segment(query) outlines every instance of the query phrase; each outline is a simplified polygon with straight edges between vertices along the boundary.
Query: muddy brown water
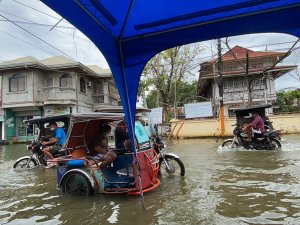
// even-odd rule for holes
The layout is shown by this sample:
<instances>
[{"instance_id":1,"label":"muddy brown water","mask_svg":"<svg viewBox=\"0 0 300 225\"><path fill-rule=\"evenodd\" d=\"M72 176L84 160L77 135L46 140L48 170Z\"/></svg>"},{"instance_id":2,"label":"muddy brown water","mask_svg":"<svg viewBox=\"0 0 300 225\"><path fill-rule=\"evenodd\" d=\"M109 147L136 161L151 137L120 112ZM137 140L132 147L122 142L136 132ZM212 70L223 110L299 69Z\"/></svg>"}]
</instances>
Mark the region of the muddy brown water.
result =
<instances>
[{"instance_id":1,"label":"muddy brown water","mask_svg":"<svg viewBox=\"0 0 300 225\"><path fill-rule=\"evenodd\" d=\"M26 154L25 145L17 145L1 146L0 151L0 224L125 224L139 224L143 225L154 224L274 224L300 224L300 135L289 135L284 137L282 150L277 152L234 150L219 148L220 142L216 143L214 139L192 139L167 142L167 151L178 154L186 165L186 174L184 178L170 176L161 178L161 186L145 196L146 211L142 211L142 205L139 198L125 195L95 195L89 198L65 195L56 189L56 173L55 169L38 168L25 171L17 171L12 168L13 163L17 158Z\"/></svg>"}]
</instances>

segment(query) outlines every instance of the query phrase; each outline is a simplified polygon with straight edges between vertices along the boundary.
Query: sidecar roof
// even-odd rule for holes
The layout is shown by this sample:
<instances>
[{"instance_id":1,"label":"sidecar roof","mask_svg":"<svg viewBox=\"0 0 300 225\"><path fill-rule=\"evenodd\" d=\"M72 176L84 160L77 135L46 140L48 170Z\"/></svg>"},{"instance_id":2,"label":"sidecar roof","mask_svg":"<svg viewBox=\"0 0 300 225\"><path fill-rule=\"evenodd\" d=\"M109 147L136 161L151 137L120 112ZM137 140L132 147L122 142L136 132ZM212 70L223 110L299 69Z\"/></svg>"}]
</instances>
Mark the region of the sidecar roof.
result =
<instances>
[{"instance_id":1,"label":"sidecar roof","mask_svg":"<svg viewBox=\"0 0 300 225\"><path fill-rule=\"evenodd\" d=\"M71 114L65 114L61 115L49 116L37 118L27 120L23 121L28 125L35 124L40 124L44 123L55 122L65 120L69 120L71 118Z\"/></svg>"},{"instance_id":2,"label":"sidecar roof","mask_svg":"<svg viewBox=\"0 0 300 225\"><path fill-rule=\"evenodd\" d=\"M252 106L244 108L242 108L234 110L234 112L236 115L241 114L248 114L254 111L255 111L259 112L257 113L264 112L266 108L270 108L273 106L270 104L265 104L267 105Z\"/></svg>"}]
</instances>

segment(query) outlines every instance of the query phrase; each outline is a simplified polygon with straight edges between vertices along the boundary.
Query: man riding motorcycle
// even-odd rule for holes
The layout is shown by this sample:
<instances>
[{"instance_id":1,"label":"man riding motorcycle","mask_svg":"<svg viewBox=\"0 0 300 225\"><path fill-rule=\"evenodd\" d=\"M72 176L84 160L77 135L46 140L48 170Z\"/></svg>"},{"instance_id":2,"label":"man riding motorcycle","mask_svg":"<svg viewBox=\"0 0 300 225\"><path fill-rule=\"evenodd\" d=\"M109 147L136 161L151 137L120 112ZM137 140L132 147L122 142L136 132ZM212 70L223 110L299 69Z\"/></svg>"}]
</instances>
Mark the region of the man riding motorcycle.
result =
<instances>
[{"instance_id":1,"label":"man riding motorcycle","mask_svg":"<svg viewBox=\"0 0 300 225\"><path fill-rule=\"evenodd\" d=\"M263 119L262 119L256 111L252 111L254 112L251 112L253 119L253 121L249 124L244 125L243 129L247 134L248 138L246 139L248 142L252 142L252 138L254 135L255 134L263 135L265 132L265 127Z\"/></svg>"},{"instance_id":2,"label":"man riding motorcycle","mask_svg":"<svg viewBox=\"0 0 300 225\"><path fill-rule=\"evenodd\" d=\"M56 122L50 122L49 126L50 126L51 131L55 132L54 133L53 136L53 140L49 141L44 141L42 144L42 145L47 146L42 150L43 152L47 157L50 160L54 158L53 155L59 151L64 143L66 139L66 134L64 130L62 128L58 127ZM51 167L54 165L52 163L48 163L48 166Z\"/></svg>"}]
</instances>

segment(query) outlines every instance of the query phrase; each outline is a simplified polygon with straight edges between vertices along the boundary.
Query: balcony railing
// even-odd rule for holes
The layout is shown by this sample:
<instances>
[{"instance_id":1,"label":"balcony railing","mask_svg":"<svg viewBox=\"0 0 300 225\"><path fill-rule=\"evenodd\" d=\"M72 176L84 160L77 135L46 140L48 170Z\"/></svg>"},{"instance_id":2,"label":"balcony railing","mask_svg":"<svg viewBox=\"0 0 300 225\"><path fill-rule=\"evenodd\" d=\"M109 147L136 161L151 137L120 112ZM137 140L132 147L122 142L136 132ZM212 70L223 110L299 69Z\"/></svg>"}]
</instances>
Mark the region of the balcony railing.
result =
<instances>
[{"instance_id":1,"label":"balcony railing","mask_svg":"<svg viewBox=\"0 0 300 225\"><path fill-rule=\"evenodd\" d=\"M224 102L231 102L235 101L237 102L244 101L248 101L248 93L226 93L228 94L224 94ZM255 100L259 100L263 101L268 100L275 100L276 98L276 94L266 94L263 92L256 92L252 93L252 99Z\"/></svg>"},{"instance_id":2,"label":"balcony railing","mask_svg":"<svg viewBox=\"0 0 300 225\"><path fill-rule=\"evenodd\" d=\"M75 88L63 87L45 87L47 88L43 88L43 99L44 101L57 100L55 101L63 100L67 100L71 101L76 100L76 92Z\"/></svg>"}]
</instances>

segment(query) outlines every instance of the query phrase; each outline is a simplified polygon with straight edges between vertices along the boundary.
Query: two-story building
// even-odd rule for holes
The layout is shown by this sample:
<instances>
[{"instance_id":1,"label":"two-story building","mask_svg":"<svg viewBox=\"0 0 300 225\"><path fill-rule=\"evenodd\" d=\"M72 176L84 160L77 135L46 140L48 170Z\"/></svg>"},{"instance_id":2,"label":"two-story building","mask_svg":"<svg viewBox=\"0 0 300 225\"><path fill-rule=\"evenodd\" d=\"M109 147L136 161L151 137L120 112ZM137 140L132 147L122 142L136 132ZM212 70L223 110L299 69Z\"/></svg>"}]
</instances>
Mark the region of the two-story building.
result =
<instances>
[{"instance_id":1,"label":"two-story building","mask_svg":"<svg viewBox=\"0 0 300 225\"><path fill-rule=\"evenodd\" d=\"M41 60L31 57L27 57L9 61L0 64L1 86L1 104L4 125L2 137L8 140L15 139L21 140L30 138L33 134L33 128L27 128L23 121L32 118L57 114L63 114L73 112L91 112L103 107L116 106L119 100L119 95L110 70L101 68L95 65L90 66L86 66L78 62L63 56L58 56Z\"/></svg>"},{"instance_id":2,"label":"two-story building","mask_svg":"<svg viewBox=\"0 0 300 225\"><path fill-rule=\"evenodd\" d=\"M222 56L222 71L223 99L225 112L225 116L233 116L233 111L238 108L245 107L248 103L248 94L251 93L252 105L271 104L275 102L276 98L275 79L297 68L297 66L286 65L274 66L276 62L284 57L286 53L284 52L269 52L253 51L249 49L238 46L236 46ZM219 108L220 96L219 89L220 83L218 67L218 59L214 59L200 64L198 87L198 95L211 99L214 107L214 112L216 116ZM246 75L246 64L248 64L248 72ZM249 82L251 82L251 90L249 93Z\"/></svg>"}]
</instances>

